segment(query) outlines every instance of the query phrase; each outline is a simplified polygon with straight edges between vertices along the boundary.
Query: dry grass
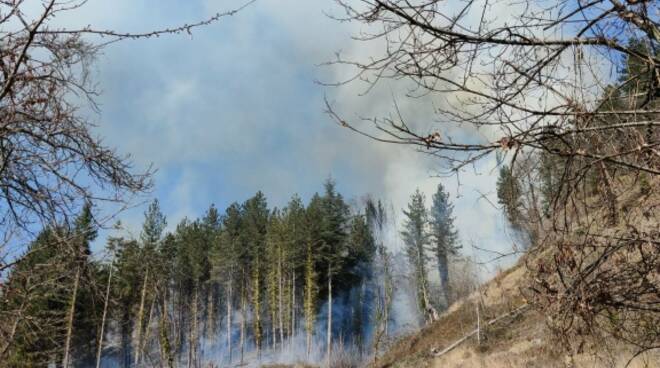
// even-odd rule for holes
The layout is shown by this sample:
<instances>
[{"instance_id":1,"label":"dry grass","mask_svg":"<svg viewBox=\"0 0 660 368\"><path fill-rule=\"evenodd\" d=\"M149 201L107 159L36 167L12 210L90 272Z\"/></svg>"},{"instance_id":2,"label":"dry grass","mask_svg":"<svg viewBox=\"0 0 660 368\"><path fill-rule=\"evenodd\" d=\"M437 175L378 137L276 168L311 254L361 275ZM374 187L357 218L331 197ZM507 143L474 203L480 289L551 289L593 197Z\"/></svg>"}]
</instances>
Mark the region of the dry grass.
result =
<instances>
[{"instance_id":1,"label":"dry grass","mask_svg":"<svg viewBox=\"0 0 660 368\"><path fill-rule=\"evenodd\" d=\"M512 310L525 303L517 289L525 270L520 266L516 266L502 272L480 290L453 305L443 314L439 320L423 329L418 333L401 339L393 345L389 351L380 358L376 366L380 368L389 367L431 367L433 359L432 350L442 349L472 331L476 328L476 304L480 300L481 308L481 318L485 321L495 318ZM482 336L485 340L489 334L499 333L494 328L499 328L496 324L490 332L486 331ZM517 320L511 321L504 320L502 323L508 324L517 323Z\"/></svg>"},{"instance_id":2,"label":"dry grass","mask_svg":"<svg viewBox=\"0 0 660 368\"><path fill-rule=\"evenodd\" d=\"M428 326L418 333L401 339L393 345L389 351L379 359L376 368L411 368L507 368L516 367L563 368L624 367L631 355L630 351L613 342L602 342L597 346L584 346L582 351L571 356L559 345L546 325L545 317L532 309L528 309L523 313L511 318L507 318L483 330L481 336L481 344L477 343L476 337L469 339L455 349L439 357L434 357L431 350L440 351L476 328L476 303L480 300L482 307L482 321L490 320L526 303L520 292L526 281L525 259L521 259L517 265L500 273L477 292L456 303L441 316L440 320ZM630 368L645 368L660 367L660 354L653 352L639 357L630 364Z\"/></svg>"}]
</instances>

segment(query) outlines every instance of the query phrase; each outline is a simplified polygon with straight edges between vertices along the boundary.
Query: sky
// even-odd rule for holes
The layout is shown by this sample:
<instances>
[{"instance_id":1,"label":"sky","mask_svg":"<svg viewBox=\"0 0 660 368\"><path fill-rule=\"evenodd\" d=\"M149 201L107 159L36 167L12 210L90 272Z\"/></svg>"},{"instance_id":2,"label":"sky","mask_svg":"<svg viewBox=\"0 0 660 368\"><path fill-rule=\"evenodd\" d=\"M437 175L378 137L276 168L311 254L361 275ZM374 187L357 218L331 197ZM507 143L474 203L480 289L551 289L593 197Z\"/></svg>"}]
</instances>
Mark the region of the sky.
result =
<instances>
[{"instance_id":1,"label":"sky","mask_svg":"<svg viewBox=\"0 0 660 368\"><path fill-rule=\"evenodd\" d=\"M336 53L361 58L382 51L381 45L360 43L350 38L361 30L359 25L334 21L326 14L340 14L340 10L332 0L258 0L234 16L194 31L191 35L175 35L146 40L129 40L109 45L96 60L94 75L101 93L98 100L100 111L85 110L105 144L131 155L138 170L153 165L156 169L154 191L134 203L158 198L172 230L183 217L200 217L212 202L222 210L233 201L242 202L259 190L265 193L271 206L284 206L294 192L306 200L322 188L323 181L330 177L336 181L339 191L350 199L357 200L367 194L385 200L398 212L405 207L410 195L418 188L426 194L428 204L439 182L446 186L455 205L456 224L467 255L473 255L471 245L502 252L511 250L512 240L507 234L505 220L496 205L495 184L497 173L495 157L490 157L461 173L459 177L437 178L442 162L409 147L389 145L372 141L338 126L324 112L324 96L347 118L388 114L396 99L407 119L429 132L444 128L433 114L433 99L409 100L405 98L405 83L385 82L364 96L366 85L357 82L341 87L327 87L318 82L335 82L349 76L350 70L319 65L334 58ZM68 27L91 25L95 28L139 32L194 22L243 5L241 1L181 0L91 0L82 8L57 20ZM138 205L118 216L130 232L137 237L146 205ZM482 262L494 255L476 252ZM100 238L95 247L100 248L105 241Z\"/></svg>"}]
</instances>

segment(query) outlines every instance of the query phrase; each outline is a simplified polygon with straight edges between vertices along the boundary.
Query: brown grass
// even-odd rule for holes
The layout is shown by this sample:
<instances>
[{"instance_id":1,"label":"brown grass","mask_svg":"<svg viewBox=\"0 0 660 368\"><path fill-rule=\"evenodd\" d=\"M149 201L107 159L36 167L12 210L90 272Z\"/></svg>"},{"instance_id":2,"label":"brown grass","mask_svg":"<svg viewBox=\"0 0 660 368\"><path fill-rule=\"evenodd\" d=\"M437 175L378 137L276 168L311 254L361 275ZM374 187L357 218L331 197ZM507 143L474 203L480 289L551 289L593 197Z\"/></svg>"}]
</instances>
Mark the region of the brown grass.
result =
<instances>
[{"instance_id":1,"label":"brown grass","mask_svg":"<svg viewBox=\"0 0 660 368\"><path fill-rule=\"evenodd\" d=\"M526 303L519 290L526 284L525 259L521 259L517 265L500 273L477 292L451 306L438 321L426 327L418 333L401 339L392 346L390 350L379 359L375 367L380 368L390 367L395 368L506 368L517 367L562 368L623 367L631 355L630 351L613 342L603 342L597 346L585 346L571 357L555 339L546 324L545 317L532 308L514 317L505 319L483 330L481 336L481 344L477 343L476 337L471 338L455 349L440 357L434 357L432 351L440 351L476 328L476 303L480 302L482 306L482 321L487 321L510 311ZM629 367L634 368L660 367L660 353L652 352L636 359Z\"/></svg>"}]
</instances>

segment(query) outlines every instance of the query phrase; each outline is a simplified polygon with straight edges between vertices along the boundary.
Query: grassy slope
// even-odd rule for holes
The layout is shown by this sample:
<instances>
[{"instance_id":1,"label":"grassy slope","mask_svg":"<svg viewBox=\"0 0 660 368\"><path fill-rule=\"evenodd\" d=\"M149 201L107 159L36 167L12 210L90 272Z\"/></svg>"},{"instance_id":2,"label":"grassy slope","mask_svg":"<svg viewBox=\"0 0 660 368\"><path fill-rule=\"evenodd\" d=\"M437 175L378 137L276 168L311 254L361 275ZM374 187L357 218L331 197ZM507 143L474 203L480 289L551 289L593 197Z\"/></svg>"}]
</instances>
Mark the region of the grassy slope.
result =
<instances>
[{"instance_id":1,"label":"grassy slope","mask_svg":"<svg viewBox=\"0 0 660 368\"><path fill-rule=\"evenodd\" d=\"M529 308L516 316L505 318L482 330L480 345L475 335L449 352L437 358L433 353L442 350L476 328L476 301L481 297L483 307L481 319L487 321L493 319L517 308L526 302L519 291L525 280L525 272L524 259L517 265L499 275L483 287L481 291L455 304L436 322L414 335L402 339L380 358L377 367L421 368L426 367L440 368L477 367L489 368L512 367L597 367L624 366L629 356L623 349L614 349L608 352L593 346L571 359L557 344L554 340L544 321L544 317L534 310ZM660 354L649 354L634 361L629 367L660 367Z\"/></svg>"},{"instance_id":2,"label":"grassy slope","mask_svg":"<svg viewBox=\"0 0 660 368\"><path fill-rule=\"evenodd\" d=\"M493 319L526 303L520 291L526 283L525 260L524 256L517 265L503 272L488 283L477 293L456 303L436 322L416 334L400 340L379 360L377 367L435 367L439 368L466 367L486 367L490 368L509 367L624 367L632 354L613 342L599 342L593 346L586 346L580 353L570 358L553 338L542 315L530 308L514 318L506 318L485 329L481 337L481 344L477 343L476 336L467 340L453 350L439 357L433 356L433 351L440 351L476 328L476 302L481 298L482 307L482 321ZM642 230L657 229L660 218L660 178L652 178L647 185L653 188L648 196L642 185L626 183L628 179L618 178L622 185L619 208L623 217L634 220ZM660 351L638 357L628 367L660 367ZM594 218L605 217L603 213L591 210L589 216ZM624 220L619 226L625 226Z\"/></svg>"}]
</instances>

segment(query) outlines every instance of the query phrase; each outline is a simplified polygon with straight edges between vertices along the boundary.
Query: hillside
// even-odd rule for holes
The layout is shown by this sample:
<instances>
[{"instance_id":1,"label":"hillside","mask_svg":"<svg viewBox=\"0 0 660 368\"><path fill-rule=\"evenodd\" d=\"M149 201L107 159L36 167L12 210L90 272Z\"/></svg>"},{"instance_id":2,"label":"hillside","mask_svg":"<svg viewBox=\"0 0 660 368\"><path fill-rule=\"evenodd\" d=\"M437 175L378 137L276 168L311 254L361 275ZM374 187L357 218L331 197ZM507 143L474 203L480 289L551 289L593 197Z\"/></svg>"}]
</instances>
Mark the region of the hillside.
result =
<instances>
[{"instance_id":1,"label":"hillside","mask_svg":"<svg viewBox=\"0 0 660 368\"><path fill-rule=\"evenodd\" d=\"M599 346L587 346L572 358L560 347L547 326L542 315L528 306L520 291L525 282L525 259L522 259L518 264L500 274L469 297L456 303L435 323L425 328L418 333L400 340L377 361L376 367L393 367L410 368L434 367L438 368L481 367L495 368L504 367L625 367L632 353L612 343L604 343ZM444 354L440 355L442 351L476 329L476 303L480 298L482 306L480 316L482 328L479 342L475 334ZM660 367L660 353L641 355L630 363L629 367ZM483 327L490 321L497 320L489 326Z\"/></svg>"}]
</instances>

